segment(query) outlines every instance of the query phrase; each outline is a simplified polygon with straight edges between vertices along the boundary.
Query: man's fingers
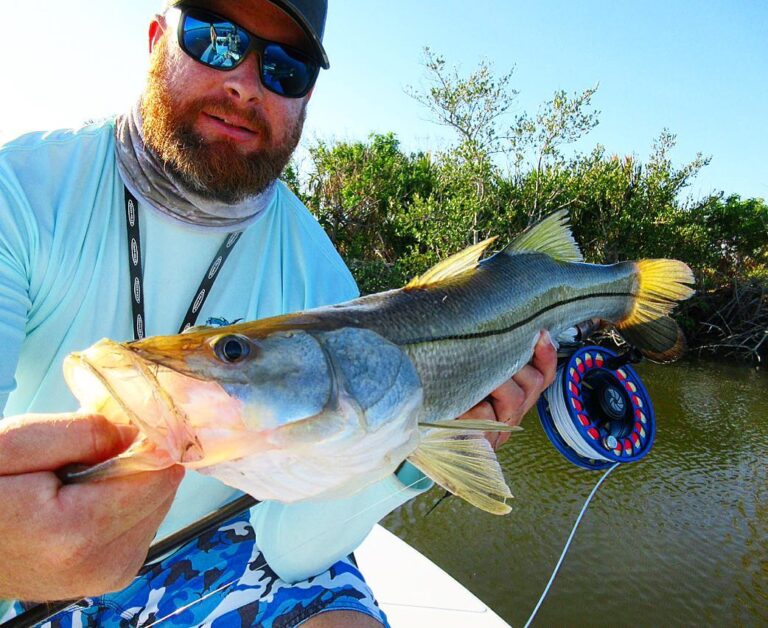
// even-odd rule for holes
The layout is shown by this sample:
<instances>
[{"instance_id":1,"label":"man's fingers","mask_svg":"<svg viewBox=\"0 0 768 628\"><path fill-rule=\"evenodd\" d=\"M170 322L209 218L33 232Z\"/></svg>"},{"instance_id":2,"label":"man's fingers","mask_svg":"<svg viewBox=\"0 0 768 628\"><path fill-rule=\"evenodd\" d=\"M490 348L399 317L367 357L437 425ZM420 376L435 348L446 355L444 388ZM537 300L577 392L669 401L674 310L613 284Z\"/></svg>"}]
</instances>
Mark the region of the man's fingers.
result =
<instances>
[{"instance_id":1,"label":"man's fingers","mask_svg":"<svg viewBox=\"0 0 768 628\"><path fill-rule=\"evenodd\" d=\"M42 472L0 477L0 492L5 500L5 506L0 514L0 553L5 559L0 573L0 590L6 596L28 599L63 599L90 594L96 595L119 589L130 581L146 557L147 548L171 505L183 470L181 466L163 470L86 484L62 486L53 472Z\"/></svg>"},{"instance_id":2,"label":"man's fingers","mask_svg":"<svg viewBox=\"0 0 768 628\"><path fill-rule=\"evenodd\" d=\"M534 355L532 361L532 366L540 372L544 377L544 383L542 391L553 383L556 374L557 364L557 351L552 342L549 333L545 330L541 334L534 351Z\"/></svg>"},{"instance_id":3,"label":"man's fingers","mask_svg":"<svg viewBox=\"0 0 768 628\"><path fill-rule=\"evenodd\" d=\"M154 511L174 495L184 475L184 468L178 465L161 470L138 473L133 475L100 481L95 481L62 486L58 493L61 508L66 511L79 510L81 517L86 517L105 529L112 527L121 530L133 527L149 512Z\"/></svg>"},{"instance_id":4,"label":"man's fingers","mask_svg":"<svg viewBox=\"0 0 768 628\"><path fill-rule=\"evenodd\" d=\"M82 592L78 595L99 595L109 591L121 590L130 584L146 560L147 552L156 534L158 528L165 517L173 502L173 495L151 512L144 512L144 517L131 528L126 530L102 547L94 548L94 554L82 555L82 564L91 564L100 559L105 561L108 556L110 565L105 565L105 572L109 574L109 579L105 580L105 576L96 579L91 586L91 590Z\"/></svg>"},{"instance_id":5,"label":"man's fingers","mask_svg":"<svg viewBox=\"0 0 768 628\"><path fill-rule=\"evenodd\" d=\"M533 406L536 402L539 396L545 387L545 377L539 370L530 365L526 365L517 373L513 377L514 382L519 386L523 394L523 398L518 408L520 420Z\"/></svg>"},{"instance_id":6,"label":"man's fingers","mask_svg":"<svg viewBox=\"0 0 768 628\"><path fill-rule=\"evenodd\" d=\"M476 405L461 416L462 419L497 420L496 411L490 401L484 400ZM496 442L500 434L496 432L486 432L485 436L491 445L495 449Z\"/></svg>"},{"instance_id":7,"label":"man's fingers","mask_svg":"<svg viewBox=\"0 0 768 628\"><path fill-rule=\"evenodd\" d=\"M129 445L136 433L135 429L128 426L116 426L99 415L66 414L62 415L26 415L11 417L0 422L0 475L13 475L43 471L51 471L71 463L94 464L119 454Z\"/></svg>"},{"instance_id":8,"label":"man's fingers","mask_svg":"<svg viewBox=\"0 0 768 628\"><path fill-rule=\"evenodd\" d=\"M491 393L488 398L495 412L495 420L518 426L522 419L524 412L519 412L526 399L526 390L518 383L516 375L513 379L507 380Z\"/></svg>"}]
</instances>

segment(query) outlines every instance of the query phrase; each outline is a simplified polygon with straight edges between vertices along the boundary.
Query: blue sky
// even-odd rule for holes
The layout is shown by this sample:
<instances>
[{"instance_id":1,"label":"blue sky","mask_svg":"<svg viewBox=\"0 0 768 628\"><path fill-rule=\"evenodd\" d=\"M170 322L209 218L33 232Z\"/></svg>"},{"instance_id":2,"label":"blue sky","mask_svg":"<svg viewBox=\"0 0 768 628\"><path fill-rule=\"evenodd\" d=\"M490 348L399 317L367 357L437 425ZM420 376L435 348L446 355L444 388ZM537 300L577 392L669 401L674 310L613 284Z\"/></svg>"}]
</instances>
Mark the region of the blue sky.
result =
<instances>
[{"instance_id":1,"label":"blue sky","mask_svg":"<svg viewBox=\"0 0 768 628\"><path fill-rule=\"evenodd\" d=\"M520 91L513 113L532 112L556 90L578 91L600 83L593 102L600 113L600 124L580 146L583 150L601 142L612 153L648 156L653 140L664 127L679 135L673 159L680 165L700 152L713 157L689 191L696 195L718 190L768 198L768 1L645 1L639 2L476 0L331 0L326 41L332 70L322 73L311 104L305 137L344 140L364 139L371 131L396 131L406 149L440 150L452 139L449 132L431 122L425 109L405 94L405 87L423 84L422 49L426 45L468 74L482 60L490 61L500 75L515 66L513 86ZM146 24L160 0L69 0L37 0L33 3L6 3L0 102L0 142L26 131L70 125L124 110L140 91L146 66Z\"/></svg>"}]
</instances>

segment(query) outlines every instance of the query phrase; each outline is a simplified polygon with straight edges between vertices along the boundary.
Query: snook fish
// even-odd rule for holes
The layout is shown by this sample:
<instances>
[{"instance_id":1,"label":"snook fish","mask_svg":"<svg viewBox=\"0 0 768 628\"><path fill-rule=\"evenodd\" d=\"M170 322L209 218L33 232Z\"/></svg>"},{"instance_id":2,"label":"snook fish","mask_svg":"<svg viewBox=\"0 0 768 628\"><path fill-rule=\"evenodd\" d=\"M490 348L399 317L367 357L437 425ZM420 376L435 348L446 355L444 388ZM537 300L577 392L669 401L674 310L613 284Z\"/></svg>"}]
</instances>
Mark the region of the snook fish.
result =
<instances>
[{"instance_id":1,"label":"snook fish","mask_svg":"<svg viewBox=\"0 0 768 628\"><path fill-rule=\"evenodd\" d=\"M184 334L120 343L106 339L64 360L65 379L85 410L102 413L115 423L131 423L140 430L140 437L124 454L82 472L81 478L109 477L181 463L257 497L287 502L310 498L348 495L392 472L406 459L443 487L488 512L507 513L510 494L494 453L480 430L495 431L499 423L454 420L527 364L541 329L549 329L553 336L587 319L597 318L615 325L625 337L651 357L664 362L677 358L684 349L683 334L668 315L678 301L691 295L692 272L684 263L672 260L646 260L608 265L585 264L570 231L566 212L557 212L522 234L501 251L480 261L493 240L487 240L445 260L401 289L367 296L339 305L220 328L194 328Z\"/></svg>"}]
</instances>

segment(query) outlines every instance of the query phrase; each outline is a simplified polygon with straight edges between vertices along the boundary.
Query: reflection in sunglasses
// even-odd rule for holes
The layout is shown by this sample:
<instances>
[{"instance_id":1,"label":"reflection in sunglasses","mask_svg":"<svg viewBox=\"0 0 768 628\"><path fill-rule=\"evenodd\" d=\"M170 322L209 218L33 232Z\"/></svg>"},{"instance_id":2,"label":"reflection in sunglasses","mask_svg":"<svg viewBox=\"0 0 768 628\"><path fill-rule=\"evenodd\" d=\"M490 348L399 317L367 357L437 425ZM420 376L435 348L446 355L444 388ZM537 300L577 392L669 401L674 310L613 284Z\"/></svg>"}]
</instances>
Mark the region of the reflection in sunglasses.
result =
<instances>
[{"instance_id":1,"label":"reflection in sunglasses","mask_svg":"<svg viewBox=\"0 0 768 628\"><path fill-rule=\"evenodd\" d=\"M210 39L211 43L207 50L202 53L201 57L205 62L222 67L231 67L237 64L241 57L241 36L231 25L219 25L218 32L215 24L210 24Z\"/></svg>"}]
</instances>

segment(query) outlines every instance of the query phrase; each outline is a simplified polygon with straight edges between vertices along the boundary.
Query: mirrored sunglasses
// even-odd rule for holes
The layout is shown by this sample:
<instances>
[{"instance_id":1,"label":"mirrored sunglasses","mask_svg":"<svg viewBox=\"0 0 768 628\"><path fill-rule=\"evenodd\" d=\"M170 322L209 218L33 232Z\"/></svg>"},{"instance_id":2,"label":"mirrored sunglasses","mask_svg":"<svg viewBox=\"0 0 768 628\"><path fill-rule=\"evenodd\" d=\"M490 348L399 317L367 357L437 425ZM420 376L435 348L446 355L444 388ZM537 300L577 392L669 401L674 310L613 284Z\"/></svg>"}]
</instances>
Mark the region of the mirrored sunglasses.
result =
<instances>
[{"instance_id":1,"label":"mirrored sunglasses","mask_svg":"<svg viewBox=\"0 0 768 628\"><path fill-rule=\"evenodd\" d=\"M234 69L244 61L250 51L254 50L258 55L261 81L266 89L286 98L299 98L305 96L315 83L319 70L319 63L302 51L285 44L262 39L230 20L204 9L186 7L181 9L178 32L179 45L185 53L202 64L215 69L226 71Z\"/></svg>"}]
</instances>

